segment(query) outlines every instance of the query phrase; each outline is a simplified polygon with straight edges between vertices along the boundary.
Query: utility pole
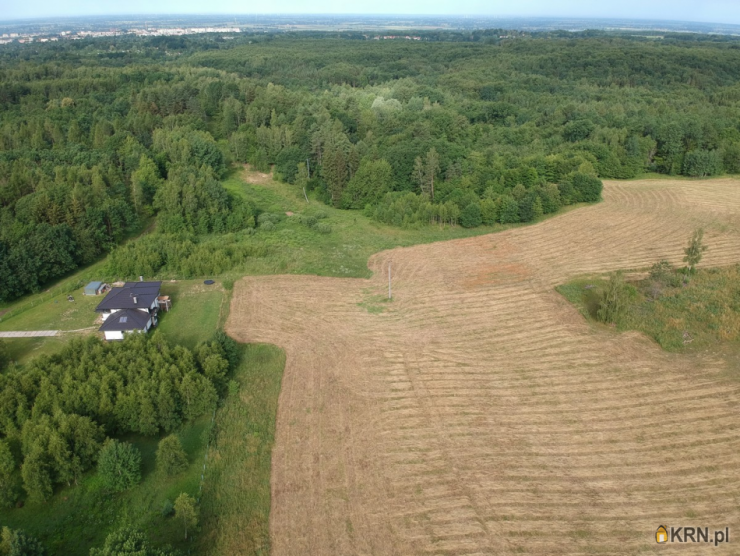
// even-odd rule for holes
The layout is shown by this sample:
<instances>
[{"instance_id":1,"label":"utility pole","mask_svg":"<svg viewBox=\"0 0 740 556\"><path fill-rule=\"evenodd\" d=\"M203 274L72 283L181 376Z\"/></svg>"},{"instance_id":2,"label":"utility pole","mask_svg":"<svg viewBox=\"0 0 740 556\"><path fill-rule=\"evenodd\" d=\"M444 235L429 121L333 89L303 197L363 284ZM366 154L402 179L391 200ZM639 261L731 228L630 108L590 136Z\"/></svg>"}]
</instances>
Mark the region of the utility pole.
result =
<instances>
[{"instance_id":1,"label":"utility pole","mask_svg":"<svg viewBox=\"0 0 740 556\"><path fill-rule=\"evenodd\" d=\"M388 270L388 300L392 299L391 278L391 267L392 261L389 261Z\"/></svg>"},{"instance_id":2,"label":"utility pole","mask_svg":"<svg viewBox=\"0 0 740 556\"><path fill-rule=\"evenodd\" d=\"M310 178L310 162L309 158L306 159L307 169L307 173L309 180Z\"/></svg>"}]
</instances>

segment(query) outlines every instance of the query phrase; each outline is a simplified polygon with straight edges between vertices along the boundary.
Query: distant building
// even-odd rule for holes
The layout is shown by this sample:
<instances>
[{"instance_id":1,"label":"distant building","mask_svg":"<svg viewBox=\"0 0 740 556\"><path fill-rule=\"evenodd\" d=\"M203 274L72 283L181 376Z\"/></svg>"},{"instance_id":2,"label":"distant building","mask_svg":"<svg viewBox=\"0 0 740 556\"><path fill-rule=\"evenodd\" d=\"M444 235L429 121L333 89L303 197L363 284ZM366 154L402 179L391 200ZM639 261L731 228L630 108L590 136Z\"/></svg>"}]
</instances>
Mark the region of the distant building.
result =
<instances>
[{"instance_id":1,"label":"distant building","mask_svg":"<svg viewBox=\"0 0 740 556\"><path fill-rule=\"evenodd\" d=\"M103 323L99 330L105 333L105 340L122 340L126 332L148 332L152 327L157 325L157 316L159 308L158 296L160 292L161 282L141 282L126 282L122 287L114 287L96 308L97 312L102 313Z\"/></svg>"}]
</instances>

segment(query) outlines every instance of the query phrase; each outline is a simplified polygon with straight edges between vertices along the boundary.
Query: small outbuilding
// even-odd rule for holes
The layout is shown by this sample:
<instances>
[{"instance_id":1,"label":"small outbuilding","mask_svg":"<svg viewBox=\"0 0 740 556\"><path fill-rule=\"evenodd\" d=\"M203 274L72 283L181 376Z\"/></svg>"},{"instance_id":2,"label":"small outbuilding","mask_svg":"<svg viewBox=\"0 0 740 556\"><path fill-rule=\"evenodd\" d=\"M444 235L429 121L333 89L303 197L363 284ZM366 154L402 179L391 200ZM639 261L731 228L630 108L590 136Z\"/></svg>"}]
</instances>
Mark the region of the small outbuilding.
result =
<instances>
[{"instance_id":1,"label":"small outbuilding","mask_svg":"<svg viewBox=\"0 0 740 556\"><path fill-rule=\"evenodd\" d=\"M84 295L93 296L99 295L103 293L105 289L105 284L100 281L93 281L84 287Z\"/></svg>"}]
</instances>

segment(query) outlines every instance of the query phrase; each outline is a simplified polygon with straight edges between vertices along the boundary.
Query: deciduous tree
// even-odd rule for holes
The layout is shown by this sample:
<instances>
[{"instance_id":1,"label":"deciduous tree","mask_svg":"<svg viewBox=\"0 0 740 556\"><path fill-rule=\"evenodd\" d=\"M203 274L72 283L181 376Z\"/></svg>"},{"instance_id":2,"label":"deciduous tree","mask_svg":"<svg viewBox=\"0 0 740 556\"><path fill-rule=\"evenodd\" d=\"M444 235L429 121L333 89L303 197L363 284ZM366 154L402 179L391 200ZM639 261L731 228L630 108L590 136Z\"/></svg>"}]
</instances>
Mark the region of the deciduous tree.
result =
<instances>
[{"instance_id":1,"label":"deciduous tree","mask_svg":"<svg viewBox=\"0 0 740 556\"><path fill-rule=\"evenodd\" d=\"M623 274L619 271L612 274L601 296L597 313L597 317L601 322L608 323L616 323L625 310L628 300Z\"/></svg>"},{"instance_id":2,"label":"deciduous tree","mask_svg":"<svg viewBox=\"0 0 740 556\"><path fill-rule=\"evenodd\" d=\"M124 491L138 484L141 478L141 456L138 450L130 443L109 439L101 450L98 460L98 472L107 487L116 492Z\"/></svg>"},{"instance_id":3,"label":"deciduous tree","mask_svg":"<svg viewBox=\"0 0 740 556\"><path fill-rule=\"evenodd\" d=\"M174 505L175 513L175 518L181 521L184 531L184 538L187 540L188 530L196 527L198 522L198 511L195 499L186 493L181 493L175 501Z\"/></svg>"},{"instance_id":4,"label":"deciduous tree","mask_svg":"<svg viewBox=\"0 0 740 556\"><path fill-rule=\"evenodd\" d=\"M691 273L695 272L695 269L701 260L704 252L709 248L703 244L703 237L704 233L703 229L699 228L693 232L688 245L684 250L685 255L683 259L683 262L687 263L687 268Z\"/></svg>"},{"instance_id":5,"label":"deciduous tree","mask_svg":"<svg viewBox=\"0 0 740 556\"><path fill-rule=\"evenodd\" d=\"M156 454L156 461L157 471L166 476L175 475L185 470L188 465L188 459L186 454L179 439L176 435L172 434L164 438L159 442Z\"/></svg>"}]
</instances>

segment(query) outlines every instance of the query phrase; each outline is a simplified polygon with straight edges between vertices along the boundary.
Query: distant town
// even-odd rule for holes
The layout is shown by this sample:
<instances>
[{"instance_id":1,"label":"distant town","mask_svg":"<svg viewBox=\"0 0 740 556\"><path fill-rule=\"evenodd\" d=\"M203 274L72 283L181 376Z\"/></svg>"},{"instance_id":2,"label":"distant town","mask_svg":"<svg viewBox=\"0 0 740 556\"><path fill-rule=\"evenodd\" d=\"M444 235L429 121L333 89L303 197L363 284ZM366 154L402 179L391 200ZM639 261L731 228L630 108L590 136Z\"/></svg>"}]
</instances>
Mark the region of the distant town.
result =
<instances>
[{"instance_id":1,"label":"distant town","mask_svg":"<svg viewBox=\"0 0 740 556\"><path fill-rule=\"evenodd\" d=\"M126 30L74 31L67 30L54 35L46 33L3 33L0 37L0 45L15 42L22 44L35 42L42 43L64 40L78 40L91 37L113 37L127 35L143 37L172 36L178 36L209 33L241 33L242 29L238 27L177 27L173 28L137 28ZM420 41L423 37L414 35L376 35L368 38L376 40L411 40ZM232 37L223 37L227 39Z\"/></svg>"},{"instance_id":2,"label":"distant town","mask_svg":"<svg viewBox=\"0 0 740 556\"><path fill-rule=\"evenodd\" d=\"M241 15L100 16L75 18L35 19L0 21L0 45L41 43L92 38L128 36L149 37L178 36L202 34L222 34L226 40L240 33L286 33L303 31L360 32L368 39L383 40L423 40L417 32L440 31L470 31L486 29L505 29L529 32L544 31L582 31L587 30L692 33L724 35L740 35L740 26L730 24L617 19L549 18L499 18L483 16L388 16L366 15L349 16L317 15Z\"/></svg>"},{"instance_id":3,"label":"distant town","mask_svg":"<svg viewBox=\"0 0 740 556\"><path fill-rule=\"evenodd\" d=\"M43 43L64 40L78 40L91 37L113 37L125 35L131 35L143 37L170 36L177 36L208 33L240 33L241 29L237 27L176 27L174 28L147 28L119 29L88 31L84 30L75 31L69 30L62 31L57 34L52 34L41 32L15 33L3 33L0 37L0 44L6 44L17 42L22 44L36 42Z\"/></svg>"}]
</instances>

